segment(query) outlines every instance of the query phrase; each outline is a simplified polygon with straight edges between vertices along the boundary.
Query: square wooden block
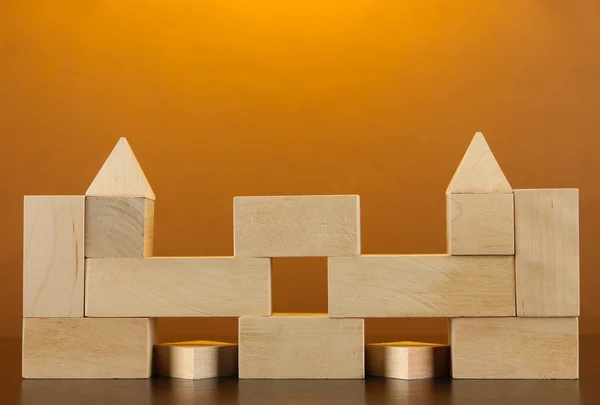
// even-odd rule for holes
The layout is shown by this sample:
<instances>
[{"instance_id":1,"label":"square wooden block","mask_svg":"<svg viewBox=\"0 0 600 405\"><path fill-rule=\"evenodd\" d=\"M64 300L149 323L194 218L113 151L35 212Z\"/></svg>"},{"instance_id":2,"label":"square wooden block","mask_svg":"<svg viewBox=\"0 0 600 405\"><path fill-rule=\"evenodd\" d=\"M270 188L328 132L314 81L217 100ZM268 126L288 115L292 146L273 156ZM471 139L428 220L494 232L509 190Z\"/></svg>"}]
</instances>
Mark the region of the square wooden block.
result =
<instances>
[{"instance_id":1,"label":"square wooden block","mask_svg":"<svg viewBox=\"0 0 600 405\"><path fill-rule=\"evenodd\" d=\"M236 375L238 366L238 345L231 343L204 341L192 341L188 342L166 343L155 345L154 350L154 362L155 374L164 376L187 379L201 379Z\"/></svg>"},{"instance_id":2,"label":"square wooden block","mask_svg":"<svg viewBox=\"0 0 600 405\"><path fill-rule=\"evenodd\" d=\"M380 343L368 344L366 347L366 374L369 375L408 380L449 376L450 353L450 349L448 345L414 342L390 342L388 343Z\"/></svg>"}]
</instances>

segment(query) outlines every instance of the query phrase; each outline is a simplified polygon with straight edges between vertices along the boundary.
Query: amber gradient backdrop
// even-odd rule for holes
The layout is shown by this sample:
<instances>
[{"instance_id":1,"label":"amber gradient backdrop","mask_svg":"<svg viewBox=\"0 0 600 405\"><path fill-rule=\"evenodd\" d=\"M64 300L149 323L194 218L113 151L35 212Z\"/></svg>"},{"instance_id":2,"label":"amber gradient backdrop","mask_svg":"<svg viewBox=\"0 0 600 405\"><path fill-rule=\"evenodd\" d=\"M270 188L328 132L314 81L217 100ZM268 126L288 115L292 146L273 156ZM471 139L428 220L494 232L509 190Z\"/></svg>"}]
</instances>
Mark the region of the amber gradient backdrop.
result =
<instances>
[{"instance_id":1,"label":"amber gradient backdrop","mask_svg":"<svg viewBox=\"0 0 600 405\"><path fill-rule=\"evenodd\" d=\"M1 0L0 5L0 251L0 335L19 336L22 311L22 198L24 194L83 194L119 137L127 136L157 195L155 254L160 255L232 255L232 197L236 195L319 194L355 193L361 195L363 253L445 253L445 188L476 130L483 131L513 188L574 187L581 188L581 333L590 334L600 332L599 273L600 207L600 4L596 0L568 1L394 1L292 0L288 1L156 0ZM326 262L322 259L281 259L274 262L273 295L275 311L327 311ZM235 319L164 319L159 326L161 338L236 338ZM446 334L445 320L368 320L368 339L432 337Z\"/></svg>"}]
</instances>

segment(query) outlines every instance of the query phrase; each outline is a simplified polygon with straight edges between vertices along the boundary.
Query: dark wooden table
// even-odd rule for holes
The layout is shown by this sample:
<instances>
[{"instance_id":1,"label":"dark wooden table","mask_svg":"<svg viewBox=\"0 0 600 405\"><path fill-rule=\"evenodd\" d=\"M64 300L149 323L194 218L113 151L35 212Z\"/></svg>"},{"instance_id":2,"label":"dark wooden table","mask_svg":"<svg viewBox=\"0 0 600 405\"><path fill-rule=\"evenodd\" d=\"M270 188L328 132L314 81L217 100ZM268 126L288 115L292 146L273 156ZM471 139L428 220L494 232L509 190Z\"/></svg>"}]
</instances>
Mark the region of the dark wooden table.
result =
<instances>
[{"instance_id":1,"label":"dark wooden table","mask_svg":"<svg viewBox=\"0 0 600 405\"><path fill-rule=\"evenodd\" d=\"M581 338L581 380L454 380L444 379L407 381L377 378L368 378L364 380L239 380L233 378L192 381L162 378L147 380L22 380L20 366L20 342L16 340L0 340L0 405L24 404L29 405L105 405L154 405L171 404L182 405L203 404L282 405L333 404L348 405L371 404L399 404L530 405L558 405L581 404L600 405L600 338Z\"/></svg>"}]
</instances>

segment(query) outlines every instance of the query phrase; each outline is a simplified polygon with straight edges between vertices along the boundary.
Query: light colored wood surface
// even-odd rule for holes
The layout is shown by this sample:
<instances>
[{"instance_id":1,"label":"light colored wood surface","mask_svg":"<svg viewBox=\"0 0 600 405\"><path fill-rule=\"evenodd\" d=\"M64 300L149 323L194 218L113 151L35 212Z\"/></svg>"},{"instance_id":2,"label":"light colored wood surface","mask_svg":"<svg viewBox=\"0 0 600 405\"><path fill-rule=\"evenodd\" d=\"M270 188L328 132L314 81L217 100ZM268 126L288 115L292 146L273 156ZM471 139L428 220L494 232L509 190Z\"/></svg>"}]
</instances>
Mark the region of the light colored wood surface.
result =
<instances>
[{"instance_id":1,"label":"light colored wood surface","mask_svg":"<svg viewBox=\"0 0 600 405\"><path fill-rule=\"evenodd\" d=\"M151 374L152 349L154 341L154 320L141 318L92 319L86 318L23 318L23 339L22 374L24 378L55 378L94 379L129 378L148 378Z\"/></svg>"},{"instance_id":2,"label":"light colored wood surface","mask_svg":"<svg viewBox=\"0 0 600 405\"><path fill-rule=\"evenodd\" d=\"M261 316L271 314L271 259L222 257L194 257L188 258L86 259L86 316L95 317L211 317L252 315Z\"/></svg>"},{"instance_id":3,"label":"light colored wood surface","mask_svg":"<svg viewBox=\"0 0 600 405\"><path fill-rule=\"evenodd\" d=\"M192 341L190 342L167 343L155 345L154 350L154 366L155 374L171 377L189 379L202 379L237 375L238 351L238 345L230 343L205 341Z\"/></svg>"},{"instance_id":4,"label":"light colored wood surface","mask_svg":"<svg viewBox=\"0 0 600 405\"><path fill-rule=\"evenodd\" d=\"M154 228L154 201L146 198L86 197L86 215L85 250L86 257L97 258L146 257L152 256L153 250Z\"/></svg>"},{"instance_id":5,"label":"light colored wood surface","mask_svg":"<svg viewBox=\"0 0 600 405\"><path fill-rule=\"evenodd\" d=\"M82 317L84 308L84 196L26 196L24 200L23 279L23 317Z\"/></svg>"},{"instance_id":6,"label":"light colored wood surface","mask_svg":"<svg viewBox=\"0 0 600 405\"><path fill-rule=\"evenodd\" d=\"M544 189L539 190L515 190L516 259L517 315L526 317L579 316L580 312L579 209L579 194L577 189Z\"/></svg>"},{"instance_id":7,"label":"light colored wood surface","mask_svg":"<svg viewBox=\"0 0 600 405\"><path fill-rule=\"evenodd\" d=\"M450 355L450 349L448 345L435 344L415 342L391 342L387 343L382 343L368 344L365 349L366 367L366 374L369 375L408 380L417 379L440 377L449 375Z\"/></svg>"},{"instance_id":8,"label":"light colored wood surface","mask_svg":"<svg viewBox=\"0 0 600 405\"><path fill-rule=\"evenodd\" d=\"M448 253L452 255L514 255L514 199L513 194L447 194L447 239Z\"/></svg>"},{"instance_id":9,"label":"light colored wood surface","mask_svg":"<svg viewBox=\"0 0 600 405\"><path fill-rule=\"evenodd\" d=\"M510 318L460 318L451 320L452 373L454 378L488 379L578 379L579 358L578 341L578 318L526 318L512 317Z\"/></svg>"},{"instance_id":10,"label":"light colored wood surface","mask_svg":"<svg viewBox=\"0 0 600 405\"><path fill-rule=\"evenodd\" d=\"M360 212L359 195L321 195L315 196L236 197L234 201L234 251L236 256L260 257L356 256L360 254Z\"/></svg>"},{"instance_id":11,"label":"light colored wood surface","mask_svg":"<svg viewBox=\"0 0 600 405\"><path fill-rule=\"evenodd\" d=\"M292 379L348 379L364 377L364 321L360 319L334 319L323 316L274 316L270 317L242 317L239 321L239 378Z\"/></svg>"},{"instance_id":12,"label":"light colored wood surface","mask_svg":"<svg viewBox=\"0 0 600 405\"><path fill-rule=\"evenodd\" d=\"M359 257L337 258L328 258L328 299L329 317L450 317L473 316L515 316L514 256L461 256L439 255L364 255Z\"/></svg>"},{"instance_id":13,"label":"light colored wood surface","mask_svg":"<svg viewBox=\"0 0 600 405\"><path fill-rule=\"evenodd\" d=\"M154 200L155 196L126 138L120 138L116 145L98 173L86 192L86 196L132 197L143 197Z\"/></svg>"},{"instance_id":14,"label":"light colored wood surface","mask_svg":"<svg viewBox=\"0 0 600 405\"><path fill-rule=\"evenodd\" d=\"M477 194L500 193L505 194L512 193L512 189L501 169L483 135L481 132L477 132L474 137L456 171L447 189L446 193L463 194Z\"/></svg>"}]
</instances>

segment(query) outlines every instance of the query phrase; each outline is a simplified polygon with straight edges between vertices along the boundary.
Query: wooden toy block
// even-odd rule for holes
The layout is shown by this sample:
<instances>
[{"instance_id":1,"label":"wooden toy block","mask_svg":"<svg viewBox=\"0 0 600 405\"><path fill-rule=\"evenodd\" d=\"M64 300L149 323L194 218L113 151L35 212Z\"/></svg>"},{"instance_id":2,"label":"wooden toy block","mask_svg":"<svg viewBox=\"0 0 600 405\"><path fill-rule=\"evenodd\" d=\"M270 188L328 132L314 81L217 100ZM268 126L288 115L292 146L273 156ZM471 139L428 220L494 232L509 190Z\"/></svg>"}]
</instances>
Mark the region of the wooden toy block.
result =
<instances>
[{"instance_id":1,"label":"wooden toy block","mask_svg":"<svg viewBox=\"0 0 600 405\"><path fill-rule=\"evenodd\" d=\"M546 317L579 316L580 310L579 263L579 198L577 189L541 189L539 190L515 190L516 263L517 315L527 317Z\"/></svg>"},{"instance_id":2,"label":"wooden toy block","mask_svg":"<svg viewBox=\"0 0 600 405\"><path fill-rule=\"evenodd\" d=\"M448 345L414 342L391 342L389 343L380 343L368 344L365 349L366 363L366 374L369 375L408 380L449 376L450 352Z\"/></svg>"},{"instance_id":3,"label":"wooden toy block","mask_svg":"<svg viewBox=\"0 0 600 405\"><path fill-rule=\"evenodd\" d=\"M86 196L117 197L142 197L154 200L155 196L129 144L125 138L120 139L91 184L86 192Z\"/></svg>"},{"instance_id":4,"label":"wooden toy block","mask_svg":"<svg viewBox=\"0 0 600 405\"><path fill-rule=\"evenodd\" d=\"M154 341L154 323L153 319L134 318L94 319L84 318L23 318L23 333L22 374L24 378L90 379L135 378L148 378L151 374L152 349Z\"/></svg>"},{"instance_id":5,"label":"wooden toy block","mask_svg":"<svg viewBox=\"0 0 600 405\"><path fill-rule=\"evenodd\" d=\"M154 232L154 201L146 198L86 197L85 257L95 258L152 257Z\"/></svg>"},{"instance_id":6,"label":"wooden toy block","mask_svg":"<svg viewBox=\"0 0 600 405\"><path fill-rule=\"evenodd\" d=\"M26 196L24 200L23 282L23 317L83 317L84 304L84 196Z\"/></svg>"},{"instance_id":7,"label":"wooden toy block","mask_svg":"<svg viewBox=\"0 0 600 405\"><path fill-rule=\"evenodd\" d=\"M329 317L450 317L475 316L515 316L514 256L461 256L439 255L365 255L356 257L328 258L328 299Z\"/></svg>"},{"instance_id":8,"label":"wooden toy block","mask_svg":"<svg viewBox=\"0 0 600 405\"><path fill-rule=\"evenodd\" d=\"M317 196L236 197L234 201L234 256L261 257L355 256L360 254L360 218L359 195L324 195Z\"/></svg>"},{"instance_id":9,"label":"wooden toy block","mask_svg":"<svg viewBox=\"0 0 600 405\"><path fill-rule=\"evenodd\" d=\"M239 377L245 379L341 379L364 378L364 319L333 319L323 315L311 315L292 314L268 317L241 317L239 321Z\"/></svg>"},{"instance_id":10,"label":"wooden toy block","mask_svg":"<svg viewBox=\"0 0 600 405\"><path fill-rule=\"evenodd\" d=\"M446 191L447 194L488 194L493 193L508 194L512 193L512 189L481 132L477 132L474 137L455 173Z\"/></svg>"},{"instance_id":11,"label":"wooden toy block","mask_svg":"<svg viewBox=\"0 0 600 405\"><path fill-rule=\"evenodd\" d=\"M514 215L513 194L447 194L447 235L448 253L452 255L514 255Z\"/></svg>"},{"instance_id":12,"label":"wooden toy block","mask_svg":"<svg viewBox=\"0 0 600 405\"><path fill-rule=\"evenodd\" d=\"M171 377L189 379L200 379L229 376L237 375L238 352L238 348L237 344L219 342L203 341L191 341L189 342L167 343L155 345L154 350L155 355L154 360L155 374Z\"/></svg>"},{"instance_id":13,"label":"wooden toy block","mask_svg":"<svg viewBox=\"0 0 600 405\"><path fill-rule=\"evenodd\" d=\"M578 318L526 318L513 317L509 318L459 318L451 320L451 339L452 373L454 378L463 379L577 379L579 366L578 341Z\"/></svg>"},{"instance_id":14,"label":"wooden toy block","mask_svg":"<svg viewBox=\"0 0 600 405\"><path fill-rule=\"evenodd\" d=\"M195 258L150 258L86 259L86 317L215 317L252 315L261 316L271 314L271 268L270 259L260 258L208 257Z\"/></svg>"}]
</instances>

